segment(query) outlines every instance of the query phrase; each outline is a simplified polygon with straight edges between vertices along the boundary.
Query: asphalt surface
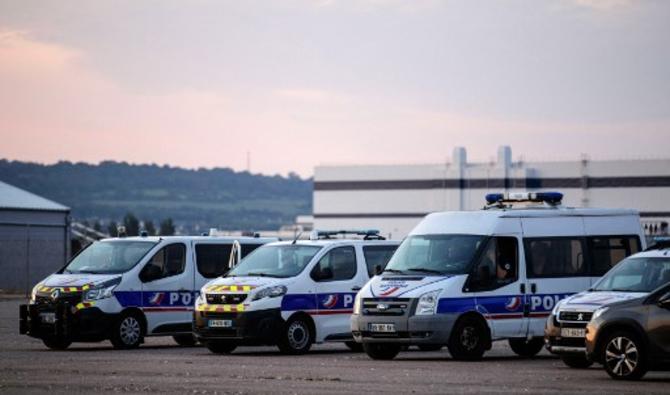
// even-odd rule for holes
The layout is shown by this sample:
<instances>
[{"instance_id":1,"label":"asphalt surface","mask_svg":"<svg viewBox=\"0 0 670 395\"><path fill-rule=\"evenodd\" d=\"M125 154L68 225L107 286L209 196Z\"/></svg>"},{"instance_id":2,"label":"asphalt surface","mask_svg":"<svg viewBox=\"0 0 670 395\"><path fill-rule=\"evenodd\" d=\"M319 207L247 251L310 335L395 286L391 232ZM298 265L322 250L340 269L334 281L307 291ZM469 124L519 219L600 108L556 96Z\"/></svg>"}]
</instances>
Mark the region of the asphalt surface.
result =
<instances>
[{"instance_id":1,"label":"asphalt surface","mask_svg":"<svg viewBox=\"0 0 670 395\"><path fill-rule=\"evenodd\" d=\"M272 347L244 347L227 356L215 355L202 347L179 348L170 338L149 338L140 349L127 351L113 350L109 342L89 344L75 344L66 351L50 351L38 340L18 335L18 300L0 300L0 393L76 393L80 392L125 393L181 393L204 394L251 393L451 393L561 393L580 394L609 393L670 394L670 372L649 373L642 382L620 382L611 380L599 366L581 370L566 368L561 361L543 351L536 359L526 360L515 357L505 342L498 342L481 362L457 362L452 360L446 350L435 352L406 351L393 361L372 361L364 353L352 353L342 344L316 345L310 354L303 356L282 356Z\"/></svg>"}]
</instances>

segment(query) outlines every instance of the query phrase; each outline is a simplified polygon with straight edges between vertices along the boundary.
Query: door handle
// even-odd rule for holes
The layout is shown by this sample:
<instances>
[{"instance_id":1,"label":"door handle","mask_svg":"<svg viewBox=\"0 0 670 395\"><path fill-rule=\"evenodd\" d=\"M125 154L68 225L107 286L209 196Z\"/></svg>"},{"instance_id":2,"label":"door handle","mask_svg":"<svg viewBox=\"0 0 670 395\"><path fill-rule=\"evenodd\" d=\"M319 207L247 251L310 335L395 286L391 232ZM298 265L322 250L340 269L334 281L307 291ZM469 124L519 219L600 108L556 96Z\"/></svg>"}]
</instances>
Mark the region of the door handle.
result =
<instances>
[{"instance_id":1,"label":"door handle","mask_svg":"<svg viewBox=\"0 0 670 395\"><path fill-rule=\"evenodd\" d=\"M361 290L361 287L359 286L355 286L351 288L352 291L356 291L356 292Z\"/></svg>"},{"instance_id":2,"label":"door handle","mask_svg":"<svg viewBox=\"0 0 670 395\"><path fill-rule=\"evenodd\" d=\"M525 294L526 292L526 285L527 284L524 283L520 284L520 292L521 294Z\"/></svg>"},{"instance_id":3,"label":"door handle","mask_svg":"<svg viewBox=\"0 0 670 395\"><path fill-rule=\"evenodd\" d=\"M531 283L530 285L531 293L535 294L537 291L537 287L536 283Z\"/></svg>"}]
</instances>

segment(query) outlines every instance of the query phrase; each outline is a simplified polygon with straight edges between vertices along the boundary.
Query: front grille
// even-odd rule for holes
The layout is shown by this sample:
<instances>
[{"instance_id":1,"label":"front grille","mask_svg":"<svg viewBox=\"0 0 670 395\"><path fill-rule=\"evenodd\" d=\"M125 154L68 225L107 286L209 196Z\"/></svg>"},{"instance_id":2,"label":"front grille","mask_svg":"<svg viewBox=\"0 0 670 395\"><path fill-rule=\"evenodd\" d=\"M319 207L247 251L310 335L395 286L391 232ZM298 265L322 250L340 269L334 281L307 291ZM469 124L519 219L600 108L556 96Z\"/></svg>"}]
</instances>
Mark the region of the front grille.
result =
<instances>
[{"instance_id":1,"label":"front grille","mask_svg":"<svg viewBox=\"0 0 670 395\"><path fill-rule=\"evenodd\" d=\"M239 304L243 302L247 298L248 294L206 294L207 303L216 305L217 304Z\"/></svg>"},{"instance_id":2,"label":"front grille","mask_svg":"<svg viewBox=\"0 0 670 395\"><path fill-rule=\"evenodd\" d=\"M364 298L362 304L362 315L385 316L402 316L409 312L411 305L411 299L407 298Z\"/></svg>"},{"instance_id":3,"label":"front grille","mask_svg":"<svg viewBox=\"0 0 670 395\"><path fill-rule=\"evenodd\" d=\"M593 313L591 312L566 311L561 311L559 314L559 321L566 321L571 322L586 323L590 321Z\"/></svg>"},{"instance_id":4,"label":"front grille","mask_svg":"<svg viewBox=\"0 0 670 395\"><path fill-rule=\"evenodd\" d=\"M55 308L56 303L63 303L68 302L71 306L75 306L82 301L82 297L83 297L81 292L77 292L73 293L62 293L55 301L51 296L37 295L35 300L35 304L41 307L47 307L52 306Z\"/></svg>"}]
</instances>

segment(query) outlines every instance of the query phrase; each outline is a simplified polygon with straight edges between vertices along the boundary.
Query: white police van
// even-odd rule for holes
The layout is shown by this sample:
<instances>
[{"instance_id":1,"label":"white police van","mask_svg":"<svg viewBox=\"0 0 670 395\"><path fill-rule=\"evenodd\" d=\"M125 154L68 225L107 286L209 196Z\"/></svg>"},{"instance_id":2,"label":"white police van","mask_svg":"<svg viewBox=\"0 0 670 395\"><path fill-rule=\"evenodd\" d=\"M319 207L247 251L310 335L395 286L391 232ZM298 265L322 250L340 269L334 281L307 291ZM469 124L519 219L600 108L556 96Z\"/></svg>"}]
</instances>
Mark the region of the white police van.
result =
<instances>
[{"instance_id":1,"label":"white police van","mask_svg":"<svg viewBox=\"0 0 670 395\"><path fill-rule=\"evenodd\" d=\"M20 306L20 332L42 340L47 347L54 349L65 349L73 342L82 342L110 340L115 348L133 348L142 344L144 336L171 335L180 346L196 344L191 332L192 310L200 288L208 281L223 274L239 259L263 244L278 240L274 238L245 237L241 238L197 236L170 236L166 237L126 237L105 239L91 244L77 255L63 268L43 280L34 287L29 304Z\"/></svg>"},{"instance_id":2,"label":"white police van","mask_svg":"<svg viewBox=\"0 0 670 395\"><path fill-rule=\"evenodd\" d=\"M204 286L196 303L193 321L194 333L213 353L230 353L239 345L277 345L284 354L302 354L308 352L313 343L331 342L344 342L351 348L360 350L360 346L353 342L349 326L349 320L356 294L371 277L382 270L399 244L395 241L387 241L374 230L361 231L343 231L315 232L309 241L293 241L270 243L258 249L241 261L239 265L222 278L211 281ZM364 239L333 239L332 237L354 233Z\"/></svg>"},{"instance_id":3,"label":"white police van","mask_svg":"<svg viewBox=\"0 0 670 395\"><path fill-rule=\"evenodd\" d=\"M433 213L416 226L395 253L383 274L372 279L358 294L351 320L351 329L355 340L363 345L368 355L376 359L393 359L404 345L418 345L424 349L437 349L446 344L454 359L479 359L495 340L508 339L514 352L523 356L533 356L542 349L545 320L560 299L586 289L620 259L642 249L644 240L638 214L631 210L589 209L561 207L562 194L555 192L537 193L491 194L486 196L488 205L482 211Z\"/></svg>"}]
</instances>

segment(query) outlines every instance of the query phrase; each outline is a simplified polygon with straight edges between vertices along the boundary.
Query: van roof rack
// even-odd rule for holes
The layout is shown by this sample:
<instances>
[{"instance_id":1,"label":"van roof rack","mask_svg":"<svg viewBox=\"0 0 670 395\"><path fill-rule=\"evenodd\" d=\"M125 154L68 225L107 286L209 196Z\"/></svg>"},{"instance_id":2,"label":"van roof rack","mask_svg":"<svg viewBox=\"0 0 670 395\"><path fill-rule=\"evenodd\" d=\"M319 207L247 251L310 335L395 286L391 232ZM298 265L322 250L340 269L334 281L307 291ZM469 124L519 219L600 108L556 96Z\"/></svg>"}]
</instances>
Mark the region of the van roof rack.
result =
<instances>
[{"instance_id":1,"label":"van roof rack","mask_svg":"<svg viewBox=\"0 0 670 395\"><path fill-rule=\"evenodd\" d=\"M545 203L552 206L560 205L563 198L563 194L559 192L506 192L502 193L493 193L487 194L485 198L488 207L492 206L503 207L507 203L519 203L524 202Z\"/></svg>"},{"instance_id":2,"label":"van roof rack","mask_svg":"<svg viewBox=\"0 0 670 395\"><path fill-rule=\"evenodd\" d=\"M375 229L344 229L340 230L313 230L310 235L310 240L325 240L334 238L336 236L344 235L348 235L363 236L363 240L385 240L385 237L381 236L379 230Z\"/></svg>"}]
</instances>

